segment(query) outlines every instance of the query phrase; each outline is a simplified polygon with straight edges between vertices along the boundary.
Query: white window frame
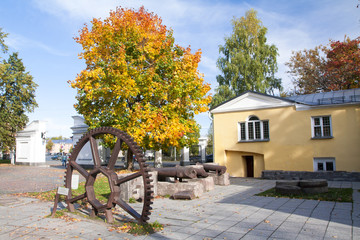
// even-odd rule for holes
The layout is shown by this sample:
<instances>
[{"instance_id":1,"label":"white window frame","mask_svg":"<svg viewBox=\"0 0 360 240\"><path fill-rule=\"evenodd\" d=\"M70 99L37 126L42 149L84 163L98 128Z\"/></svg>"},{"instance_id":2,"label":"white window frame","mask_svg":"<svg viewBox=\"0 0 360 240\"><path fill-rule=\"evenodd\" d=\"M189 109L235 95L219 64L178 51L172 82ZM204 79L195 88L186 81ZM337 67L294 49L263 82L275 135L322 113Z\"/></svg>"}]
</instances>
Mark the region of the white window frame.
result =
<instances>
[{"instance_id":1,"label":"white window frame","mask_svg":"<svg viewBox=\"0 0 360 240\"><path fill-rule=\"evenodd\" d=\"M247 120L243 122L238 122L238 142L248 142L265 141L269 141L270 139L270 131L269 120L260 120L261 119L254 115L250 115ZM264 122L267 122L268 124L268 138L264 138ZM256 138L256 129L255 125L256 123L260 123L260 138ZM251 140L249 137L249 123L253 123L252 126L253 130L252 135L253 133L253 137ZM245 139L242 139L241 126L241 124L245 124ZM259 120L248 120L253 117L255 117L259 119Z\"/></svg>"},{"instance_id":2,"label":"white window frame","mask_svg":"<svg viewBox=\"0 0 360 240\"><path fill-rule=\"evenodd\" d=\"M312 138L315 139L324 139L333 138L332 121L331 115L326 115L322 116L312 116L311 119L311 124ZM325 117L329 117L329 118L330 136L324 136L324 131L323 118ZM321 129L321 136L315 136L315 127L320 127ZM315 125L315 118L320 118L320 125Z\"/></svg>"},{"instance_id":3,"label":"white window frame","mask_svg":"<svg viewBox=\"0 0 360 240\"><path fill-rule=\"evenodd\" d=\"M330 157L326 158L314 158L313 161L313 168L315 172L329 171L326 168L326 163L328 162L332 162L333 164L333 170L331 171L336 171L336 163L335 158ZM318 163L322 163L323 165L324 170L318 170Z\"/></svg>"}]
</instances>

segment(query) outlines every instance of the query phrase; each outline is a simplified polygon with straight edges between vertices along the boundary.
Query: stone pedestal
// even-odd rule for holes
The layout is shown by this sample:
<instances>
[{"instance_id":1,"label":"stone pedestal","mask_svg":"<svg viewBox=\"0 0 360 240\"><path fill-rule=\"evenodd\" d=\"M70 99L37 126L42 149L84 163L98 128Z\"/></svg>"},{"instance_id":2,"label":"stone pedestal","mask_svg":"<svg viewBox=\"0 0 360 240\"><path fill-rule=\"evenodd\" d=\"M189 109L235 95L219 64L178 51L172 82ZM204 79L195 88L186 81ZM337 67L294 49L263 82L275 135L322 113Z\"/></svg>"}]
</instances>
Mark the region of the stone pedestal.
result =
<instances>
[{"instance_id":1,"label":"stone pedestal","mask_svg":"<svg viewBox=\"0 0 360 240\"><path fill-rule=\"evenodd\" d=\"M137 200L140 199L144 199L144 190L143 179L141 176L130 181L124 183L120 185L120 198L124 200L125 201L129 201L130 198L133 198ZM154 195L153 193L154 198L158 194L157 173L158 172L154 171L149 173L153 176L149 177L153 180L152 185L153 183L153 189ZM123 178L127 176L133 174L131 173L127 174L123 174L117 176L120 178Z\"/></svg>"},{"instance_id":2,"label":"stone pedestal","mask_svg":"<svg viewBox=\"0 0 360 240\"><path fill-rule=\"evenodd\" d=\"M160 196L164 196L169 195L171 196L179 192L186 191L192 192L196 198L202 195L204 191L204 189L203 185L196 182L158 182L158 190L157 194Z\"/></svg>"},{"instance_id":3,"label":"stone pedestal","mask_svg":"<svg viewBox=\"0 0 360 240\"><path fill-rule=\"evenodd\" d=\"M162 168L162 150L160 149L159 151L155 151L154 162L154 167L157 168Z\"/></svg>"},{"instance_id":4,"label":"stone pedestal","mask_svg":"<svg viewBox=\"0 0 360 240\"><path fill-rule=\"evenodd\" d=\"M188 147L184 147L181 151L181 157L180 164L181 166L185 166L190 164L189 155L189 149Z\"/></svg>"},{"instance_id":5,"label":"stone pedestal","mask_svg":"<svg viewBox=\"0 0 360 240\"><path fill-rule=\"evenodd\" d=\"M221 175L220 176L215 173L210 173L210 174L209 178L210 177L214 178L214 181L215 185L226 186L230 185L230 178L229 173L225 172L227 173L225 173Z\"/></svg>"},{"instance_id":6,"label":"stone pedestal","mask_svg":"<svg viewBox=\"0 0 360 240\"><path fill-rule=\"evenodd\" d=\"M84 124L85 119L81 116L73 116L74 122L74 126L72 127L71 128L73 132L73 146L76 147L76 144L79 140L88 130L88 125ZM90 143L86 143L78 155L76 162L81 165L93 165L92 155L91 152Z\"/></svg>"},{"instance_id":7,"label":"stone pedestal","mask_svg":"<svg viewBox=\"0 0 360 240\"><path fill-rule=\"evenodd\" d=\"M206 160L206 153L207 141L208 141L207 137L201 137L203 138L199 138L199 152L201 157L201 161L203 164Z\"/></svg>"}]
</instances>

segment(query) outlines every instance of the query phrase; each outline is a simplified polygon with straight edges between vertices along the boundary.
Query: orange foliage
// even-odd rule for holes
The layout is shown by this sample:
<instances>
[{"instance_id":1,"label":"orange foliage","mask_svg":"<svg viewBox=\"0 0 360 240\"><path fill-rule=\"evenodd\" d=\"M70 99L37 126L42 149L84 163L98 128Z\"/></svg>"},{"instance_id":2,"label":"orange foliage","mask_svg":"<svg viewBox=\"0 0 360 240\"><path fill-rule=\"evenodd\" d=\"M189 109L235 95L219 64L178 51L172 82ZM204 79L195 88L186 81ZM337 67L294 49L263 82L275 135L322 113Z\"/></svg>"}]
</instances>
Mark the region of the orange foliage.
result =
<instances>
[{"instance_id":1,"label":"orange foliage","mask_svg":"<svg viewBox=\"0 0 360 240\"><path fill-rule=\"evenodd\" d=\"M191 144L197 141L196 137L199 131L199 127L194 119L194 115L208 110L208 104L211 100L211 96L207 95L210 88L209 84L205 83L202 74L197 70L201 55L201 50L191 53L190 47L184 48L175 44L172 31L162 24L162 20L156 15L147 11L142 7L138 10L118 8L111 12L109 17L103 20L99 19L93 19L91 28L85 25L79 32L79 36L74 39L82 45L83 51L79 56L85 60L87 66L74 80L69 82L73 88L77 89L77 97L78 102L75 106L78 112L83 115L88 125L92 128L102 126L111 126L119 128L129 133L142 147L157 149L164 146L182 146Z\"/></svg>"}]
</instances>

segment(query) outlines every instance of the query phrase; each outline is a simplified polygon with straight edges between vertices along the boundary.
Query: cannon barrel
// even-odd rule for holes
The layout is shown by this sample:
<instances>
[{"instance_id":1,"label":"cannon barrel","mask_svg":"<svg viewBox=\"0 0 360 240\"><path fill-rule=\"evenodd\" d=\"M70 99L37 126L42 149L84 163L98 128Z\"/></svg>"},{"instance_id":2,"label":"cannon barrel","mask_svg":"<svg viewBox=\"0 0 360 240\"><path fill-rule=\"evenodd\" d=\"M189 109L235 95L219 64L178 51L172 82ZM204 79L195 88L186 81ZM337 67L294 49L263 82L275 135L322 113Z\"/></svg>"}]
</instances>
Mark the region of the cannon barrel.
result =
<instances>
[{"instance_id":1,"label":"cannon barrel","mask_svg":"<svg viewBox=\"0 0 360 240\"><path fill-rule=\"evenodd\" d=\"M193 168L188 167L176 166L176 167L159 168L155 168L151 169L158 172L158 176L161 177L169 177L184 178L188 178L192 179L197 177L197 171Z\"/></svg>"},{"instance_id":2,"label":"cannon barrel","mask_svg":"<svg viewBox=\"0 0 360 240\"><path fill-rule=\"evenodd\" d=\"M197 177L204 177L204 178L209 176L209 175L205 170L203 165L198 163L196 165L186 166L186 168L191 168L195 169L196 173L197 173Z\"/></svg>"},{"instance_id":3,"label":"cannon barrel","mask_svg":"<svg viewBox=\"0 0 360 240\"><path fill-rule=\"evenodd\" d=\"M213 164L203 164L205 171L209 172L210 171L214 171L219 175L223 175L226 171L227 168L225 166L221 166Z\"/></svg>"}]
</instances>

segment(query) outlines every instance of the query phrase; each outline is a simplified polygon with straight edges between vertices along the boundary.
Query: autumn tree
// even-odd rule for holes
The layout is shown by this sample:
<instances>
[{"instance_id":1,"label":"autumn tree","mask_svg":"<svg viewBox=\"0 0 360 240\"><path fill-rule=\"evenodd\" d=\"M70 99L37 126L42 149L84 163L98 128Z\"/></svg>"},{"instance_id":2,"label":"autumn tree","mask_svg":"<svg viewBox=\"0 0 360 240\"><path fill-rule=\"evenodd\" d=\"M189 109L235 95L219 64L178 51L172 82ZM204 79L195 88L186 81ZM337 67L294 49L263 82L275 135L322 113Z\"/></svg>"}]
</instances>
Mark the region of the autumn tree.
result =
<instances>
[{"instance_id":1,"label":"autumn tree","mask_svg":"<svg viewBox=\"0 0 360 240\"><path fill-rule=\"evenodd\" d=\"M330 48L327 52L326 75L331 81L328 87L331 90L339 90L344 89L359 88L360 86L360 37L352 40L350 38L346 38L344 42L336 41L330 41Z\"/></svg>"},{"instance_id":2,"label":"autumn tree","mask_svg":"<svg viewBox=\"0 0 360 240\"><path fill-rule=\"evenodd\" d=\"M8 60L3 60L0 64L0 149L3 151L9 151L15 148L15 133L25 127L28 121L27 112L32 112L37 105L35 98L35 91L37 86L33 81L33 77L26 70L21 60L18 56L18 53L13 53L9 55ZM0 30L0 46L4 54L6 54L8 49L5 43L4 38L7 36Z\"/></svg>"},{"instance_id":3,"label":"autumn tree","mask_svg":"<svg viewBox=\"0 0 360 240\"><path fill-rule=\"evenodd\" d=\"M225 44L218 47L221 54L216 64L222 73L216 77L220 86L226 85L237 95L248 90L264 93L274 94L275 89L281 90L281 79L274 77L277 70L277 63L276 58L278 54L278 50L276 46L267 44L266 34L268 29L264 27L255 10L252 9L246 12L245 16L239 19L235 18L232 21L233 31L230 37L225 37ZM217 99L215 94L214 99Z\"/></svg>"},{"instance_id":4,"label":"autumn tree","mask_svg":"<svg viewBox=\"0 0 360 240\"><path fill-rule=\"evenodd\" d=\"M192 54L190 47L185 48L175 44L172 30L167 28L162 22L161 18L142 7L138 10L118 8L111 12L109 17L103 20L94 18L90 27L86 26L80 30L79 36L74 39L82 45L83 51L79 56L86 61L87 67L70 83L72 87L77 89L77 103L75 107L78 112L83 115L87 124L92 128L103 126L112 126L125 131L131 135L139 145L146 149L158 149L170 146L180 147L196 143L199 130L199 126L194 119L194 115L208 110L207 104L212 100L207 94L210 89L209 85L205 83L202 74L197 70L201 55L200 49Z\"/></svg>"},{"instance_id":5,"label":"autumn tree","mask_svg":"<svg viewBox=\"0 0 360 240\"><path fill-rule=\"evenodd\" d=\"M47 139L46 148L49 153L52 149L54 145L53 141L50 139L48 141Z\"/></svg>"},{"instance_id":6,"label":"autumn tree","mask_svg":"<svg viewBox=\"0 0 360 240\"><path fill-rule=\"evenodd\" d=\"M313 49L294 52L290 59L286 64L289 68L288 72L292 78L295 89L292 91L296 94L306 94L354 88L360 87L360 70L358 66L360 65L360 37L353 40L346 38L343 42L330 40L329 44L326 46L319 45Z\"/></svg>"},{"instance_id":7,"label":"autumn tree","mask_svg":"<svg viewBox=\"0 0 360 240\"><path fill-rule=\"evenodd\" d=\"M288 72L292 78L292 81L295 87L293 94L307 94L327 91L329 84L328 78L326 75L326 47L321 45L312 49L293 52L289 62L286 63L290 70Z\"/></svg>"}]
</instances>

